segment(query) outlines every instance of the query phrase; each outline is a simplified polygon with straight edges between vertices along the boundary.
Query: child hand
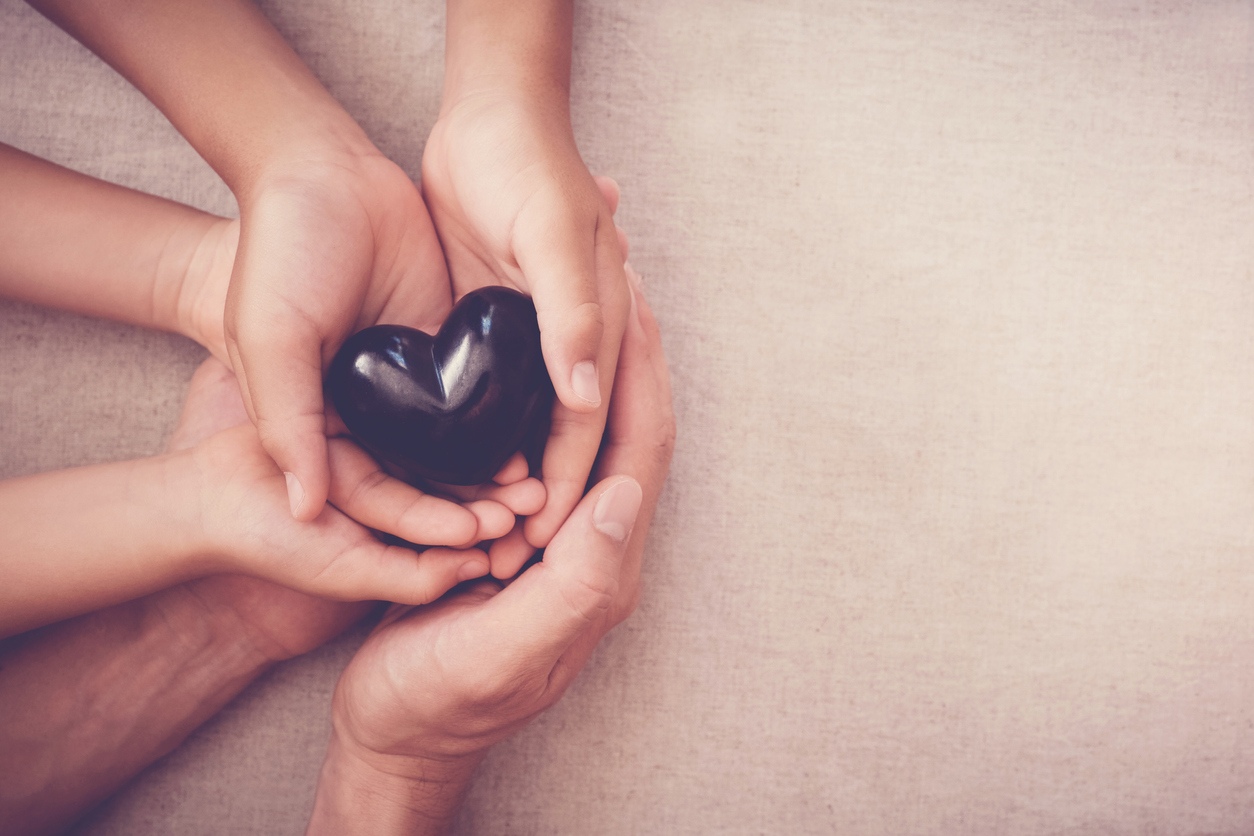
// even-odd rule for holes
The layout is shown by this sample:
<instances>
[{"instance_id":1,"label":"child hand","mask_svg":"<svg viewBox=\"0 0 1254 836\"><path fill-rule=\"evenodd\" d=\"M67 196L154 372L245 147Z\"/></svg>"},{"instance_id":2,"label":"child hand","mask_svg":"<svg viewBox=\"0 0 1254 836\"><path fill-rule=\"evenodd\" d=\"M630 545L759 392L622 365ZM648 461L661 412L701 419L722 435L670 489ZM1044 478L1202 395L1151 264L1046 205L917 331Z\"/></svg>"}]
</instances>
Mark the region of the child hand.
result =
<instances>
[{"instance_id":1,"label":"child hand","mask_svg":"<svg viewBox=\"0 0 1254 836\"><path fill-rule=\"evenodd\" d=\"M179 289L176 298L177 331L206 347L216 359L229 366L230 359L226 344L224 328L224 313L227 295L239 241L239 219L217 219L208 226L203 235L195 244L178 285ZM248 420L247 412L242 412L244 419ZM194 396L189 391L189 400Z\"/></svg>"},{"instance_id":2,"label":"child hand","mask_svg":"<svg viewBox=\"0 0 1254 836\"><path fill-rule=\"evenodd\" d=\"M618 193L613 181L594 179L578 154L563 107L525 96L493 91L449 98L427 144L423 160L423 192L444 247L455 297L487 284L505 284L532 296L537 308L546 363L558 396L541 470L548 497L545 508L493 549L494 566L500 553L507 564L520 564L537 547L544 546L583 494L602 434L618 349L630 305L623 269L623 249L613 219Z\"/></svg>"},{"instance_id":3,"label":"child hand","mask_svg":"<svg viewBox=\"0 0 1254 836\"><path fill-rule=\"evenodd\" d=\"M422 492L386 474L370 456L346 438L329 439L331 503L310 523L293 521L286 507L286 480L261 446L254 427L247 423L214 433L185 453L193 473L198 495L195 527L202 539L195 549L224 562L227 570L257 575L302 591L339 600L378 599L425 603L438 597L455 583L486 573L486 559L480 551L432 548L417 555L407 549L382 544L363 524L416 543L461 547L503 535L513 526L516 513L528 513L544 501L542 487L534 480L510 476L511 484L482 487L462 505ZM197 378L225 380L230 372L212 358L198 371ZM220 402L210 408L226 409Z\"/></svg>"},{"instance_id":4,"label":"child hand","mask_svg":"<svg viewBox=\"0 0 1254 836\"><path fill-rule=\"evenodd\" d=\"M204 610L207 622L225 624L228 629L241 631L251 645L268 661L281 661L309 651L338 635L370 610L372 603L333 601L299 592L259 578L235 574L218 574L189 581L184 588ZM235 377L222 362L212 359L202 364L193 376L180 420L168 444L170 452L190 449L221 430L249 424ZM220 285L223 295L229 275L229 265ZM220 334L221 311L219 307L218 325Z\"/></svg>"},{"instance_id":5,"label":"child hand","mask_svg":"<svg viewBox=\"0 0 1254 836\"><path fill-rule=\"evenodd\" d=\"M442 322L452 305L442 248L417 188L397 166L371 150L319 149L273 166L258 178L255 187L242 195L239 245L226 302L225 325L227 349L262 445L285 476L291 514L303 522L315 519L329 491L328 440L340 427L328 422L322 387L323 373L338 347L354 331L380 322L432 329Z\"/></svg>"}]
</instances>

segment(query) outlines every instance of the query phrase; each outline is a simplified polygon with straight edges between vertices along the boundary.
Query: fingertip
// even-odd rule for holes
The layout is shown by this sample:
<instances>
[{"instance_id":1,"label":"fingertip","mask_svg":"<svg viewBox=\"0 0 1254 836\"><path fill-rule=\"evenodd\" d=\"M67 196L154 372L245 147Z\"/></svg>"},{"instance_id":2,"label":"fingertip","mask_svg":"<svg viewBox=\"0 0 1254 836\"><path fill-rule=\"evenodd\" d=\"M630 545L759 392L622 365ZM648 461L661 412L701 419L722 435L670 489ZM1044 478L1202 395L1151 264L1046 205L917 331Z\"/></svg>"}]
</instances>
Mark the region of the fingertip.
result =
<instances>
[{"instance_id":1,"label":"fingertip","mask_svg":"<svg viewBox=\"0 0 1254 836\"><path fill-rule=\"evenodd\" d=\"M516 515L527 516L537 513L544 507L547 496L547 492L543 484L539 479L529 478L512 485L499 499L511 509Z\"/></svg>"},{"instance_id":2,"label":"fingertip","mask_svg":"<svg viewBox=\"0 0 1254 836\"><path fill-rule=\"evenodd\" d=\"M629 241L626 232L622 227L615 225L615 229L620 249L625 263L629 253Z\"/></svg>"},{"instance_id":3,"label":"fingertip","mask_svg":"<svg viewBox=\"0 0 1254 836\"><path fill-rule=\"evenodd\" d=\"M537 550L529 544L524 535L521 519L511 531L494 542L488 552L491 575L500 580L506 580L515 576Z\"/></svg>"},{"instance_id":4,"label":"fingertip","mask_svg":"<svg viewBox=\"0 0 1254 836\"><path fill-rule=\"evenodd\" d=\"M592 514L592 526L619 546L625 545L635 524L643 498L642 488L634 478L627 476L607 487L598 499Z\"/></svg>"},{"instance_id":5,"label":"fingertip","mask_svg":"<svg viewBox=\"0 0 1254 836\"><path fill-rule=\"evenodd\" d=\"M505 486L514 484L528 478L530 471L529 465L525 457L521 452L516 452L500 469L492 480L498 485Z\"/></svg>"},{"instance_id":6,"label":"fingertip","mask_svg":"<svg viewBox=\"0 0 1254 836\"><path fill-rule=\"evenodd\" d=\"M559 401L573 411L584 413L595 411L602 403L603 393L601 388L603 373L598 362L605 330L605 312L601 303L592 298L567 307L547 307L537 299L537 307L543 355Z\"/></svg>"},{"instance_id":7,"label":"fingertip","mask_svg":"<svg viewBox=\"0 0 1254 836\"><path fill-rule=\"evenodd\" d=\"M598 175L593 178L596 185L602 196L608 204L611 215L616 213L620 201L621 191L619 185L613 178L603 175Z\"/></svg>"},{"instance_id":8,"label":"fingertip","mask_svg":"<svg viewBox=\"0 0 1254 836\"><path fill-rule=\"evenodd\" d=\"M595 361L585 360L575 364L572 369L570 383L571 390L579 402L578 405L572 404L565 404L573 408L578 409L582 407L581 411L590 411L599 407L601 403L601 393L599 376Z\"/></svg>"},{"instance_id":9,"label":"fingertip","mask_svg":"<svg viewBox=\"0 0 1254 836\"><path fill-rule=\"evenodd\" d=\"M427 513L414 520L406 538L413 542L421 542L433 545L456 547L472 545L483 538L478 535L482 525L477 514L469 508L442 499L430 498L439 503L439 517L432 513Z\"/></svg>"},{"instance_id":10,"label":"fingertip","mask_svg":"<svg viewBox=\"0 0 1254 836\"><path fill-rule=\"evenodd\" d=\"M299 480L293 472L284 472L288 493L290 508L293 517L299 519L300 515L305 499L305 492Z\"/></svg>"},{"instance_id":11,"label":"fingertip","mask_svg":"<svg viewBox=\"0 0 1254 836\"><path fill-rule=\"evenodd\" d=\"M457 572L456 577L458 583L483 577L490 572L490 560L481 552L475 551L473 557L461 565Z\"/></svg>"},{"instance_id":12,"label":"fingertip","mask_svg":"<svg viewBox=\"0 0 1254 836\"><path fill-rule=\"evenodd\" d=\"M321 514L326 504L328 487L325 483L308 477L302 478L292 471L284 470L284 474L287 485L289 502L292 515L296 521L304 523L311 522ZM320 486L322 490L315 490Z\"/></svg>"},{"instance_id":13,"label":"fingertip","mask_svg":"<svg viewBox=\"0 0 1254 836\"><path fill-rule=\"evenodd\" d=\"M515 524L516 518L513 512L503 504L493 500L476 500L463 506L472 513L477 521L477 529L474 535L476 541L492 540L504 536L509 533Z\"/></svg>"}]
</instances>

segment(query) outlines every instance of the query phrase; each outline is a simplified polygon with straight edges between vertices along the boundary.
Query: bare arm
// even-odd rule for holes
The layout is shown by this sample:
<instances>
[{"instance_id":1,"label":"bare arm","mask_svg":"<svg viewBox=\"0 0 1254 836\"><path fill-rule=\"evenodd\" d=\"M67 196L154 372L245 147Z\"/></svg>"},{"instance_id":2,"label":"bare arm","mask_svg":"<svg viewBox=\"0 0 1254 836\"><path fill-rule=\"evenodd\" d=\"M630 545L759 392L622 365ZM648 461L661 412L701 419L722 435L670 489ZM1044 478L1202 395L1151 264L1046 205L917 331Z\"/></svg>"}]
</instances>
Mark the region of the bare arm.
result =
<instances>
[{"instance_id":1,"label":"bare arm","mask_svg":"<svg viewBox=\"0 0 1254 836\"><path fill-rule=\"evenodd\" d=\"M0 295L70 311L185 334L226 360L221 317L237 239L236 224L178 203L92 178L0 144L0 179L4 184L4 201L0 201L0 227L6 245L0 249Z\"/></svg>"},{"instance_id":2,"label":"bare arm","mask_svg":"<svg viewBox=\"0 0 1254 836\"><path fill-rule=\"evenodd\" d=\"M60 624L0 644L8 648L0 653L0 830L12 834L38 834L58 832L124 784L145 766L173 749L196 727L224 705L270 664L222 613L212 612L188 587L177 588Z\"/></svg>"},{"instance_id":3,"label":"bare arm","mask_svg":"<svg viewBox=\"0 0 1254 836\"><path fill-rule=\"evenodd\" d=\"M452 305L441 246L416 186L398 167L385 159L253 4L241 0L31 0L34 6L89 47L148 96L233 190L240 208L239 252L226 297L225 343L249 413L266 451L286 474L291 515L304 522L314 519L324 506L330 485L327 417L322 392L322 374L338 346L354 331L383 321L418 327L438 326Z\"/></svg>"},{"instance_id":4,"label":"bare arm","mask_svg":"<svg viewBox=\"0 0 1254 836\"><path fill-rule=\"evenodd\" d=\"M97 54L151 99L239 197L250 195L259 178L277 162L297 158L314 145L336 140L348 148L374 150L365 136L255 6L245 0L193 0L184 3L161 0L30 0L30 4Z\"/></svg>"}]
</instances>

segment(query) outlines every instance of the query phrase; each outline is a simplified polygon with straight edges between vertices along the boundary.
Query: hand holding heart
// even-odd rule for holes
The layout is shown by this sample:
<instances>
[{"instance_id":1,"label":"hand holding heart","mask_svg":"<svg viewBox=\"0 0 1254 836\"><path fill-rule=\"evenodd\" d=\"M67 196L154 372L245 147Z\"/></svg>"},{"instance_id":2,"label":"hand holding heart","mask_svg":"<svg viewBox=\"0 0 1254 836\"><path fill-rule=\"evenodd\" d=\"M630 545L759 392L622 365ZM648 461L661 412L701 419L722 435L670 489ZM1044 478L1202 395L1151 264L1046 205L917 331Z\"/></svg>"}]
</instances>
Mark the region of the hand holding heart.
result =
<instances>
[{"instance_id":1,"label":"hand holding heart","mask_svg":"<svg viewBox=\"0 0 1254 836\"><path fill-rule=\"evenodd\" d=\"M338 683L333 702L333 732L309 830L310 834L439 833L450 815L486 748L518 729L560 698L604 634L630 614L638 600L641 559L650 522L675 443L669 381L655 320L639 294L623 340L609 417L608 439L593 474L598 481L551 540L542 561L503 588L491 580L480 581L422 608L394 607L349 664Z\"/></svg>"}]
</instances>

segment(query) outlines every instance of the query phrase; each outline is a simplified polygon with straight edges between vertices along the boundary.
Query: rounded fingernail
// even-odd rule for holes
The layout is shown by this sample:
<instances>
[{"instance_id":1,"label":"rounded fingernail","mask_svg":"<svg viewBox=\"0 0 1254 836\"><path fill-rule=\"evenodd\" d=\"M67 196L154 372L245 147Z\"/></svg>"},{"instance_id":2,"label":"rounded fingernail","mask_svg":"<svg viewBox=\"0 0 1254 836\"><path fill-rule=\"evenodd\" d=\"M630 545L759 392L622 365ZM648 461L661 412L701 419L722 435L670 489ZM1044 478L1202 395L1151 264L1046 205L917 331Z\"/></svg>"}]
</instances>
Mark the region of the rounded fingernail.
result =
<instances>
[{"instance_id":1,"label":"rounded fingernail","mask_svg":"<svg viewBox=\"0 0 1254 836\"><path fill-rule=\"evenodd\" d=\"M593 513L593 522L596 529L621 544L627 540L635 523L642 500L642 489L634 479L626 479L608 489L599 499Z\"/></svg>"},{"instance_id":2,"label":"rounded fingernail","mask_svg":"<svg viewBox=\"0 0 1254 836\"><path fill-rule=\"evenodd\" d=\"M305 498L305 493L303 487L296 476L290 472L285 472L284 475L286 480L290 506L292 515L296 517Z\"/></svg>"},{"instance_id":3,"label":"rounded fingernail","mask_svg":"<svg viewBox=\"0 0 1254 836\"><path fill-rule=\"evenodd\" d=\"M457 574L458 583L482 577L488 573L488 565L482 561L475 560L467 562L460 567Z\"/></svg>"},{"instance_id":4,"label":"rounded fingernail","mask_svg":"<svg viewBox=\"0 0 1254 836\"><path fill-rule=\"evenodd\" d=\"M572 370L571 385L576 395L583 400L595 406L600 406L601 396L598 376L595 364L590 361L583 361L576 364Z\"/></svg>"},{"instance_id":5,"label":"rounded fingernail","mask_svg":"<svg viewBox=\"0 0 1254 836\"><path fill-rule=\"evenodd\" d=\"M629 262L624 262L624 271L634 287L639 291L643 292L642 277Z\"/></svg>"}]
</instances>

